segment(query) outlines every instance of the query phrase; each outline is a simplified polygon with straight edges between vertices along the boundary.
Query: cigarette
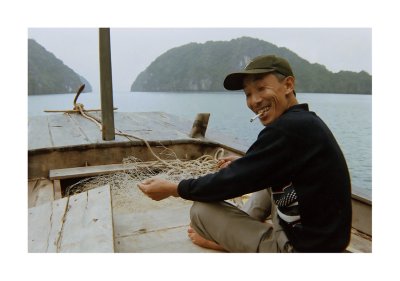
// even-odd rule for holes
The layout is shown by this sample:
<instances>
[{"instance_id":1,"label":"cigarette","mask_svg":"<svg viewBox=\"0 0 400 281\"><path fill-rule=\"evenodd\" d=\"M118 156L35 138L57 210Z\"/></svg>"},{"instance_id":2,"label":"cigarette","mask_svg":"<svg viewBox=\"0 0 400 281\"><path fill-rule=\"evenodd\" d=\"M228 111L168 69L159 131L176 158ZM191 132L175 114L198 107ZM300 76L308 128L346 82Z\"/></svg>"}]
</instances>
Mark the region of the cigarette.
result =
<instances>
[{"instance_id":1,"label":"cigarette","mask_svg":"<svg viewBox=\"0 0 400 281\"><path fill-rule=\"evenodd\" d=\"M250 122L252 122L256 119L260 117L263 113L262 111L261 113L260 113L256 115L252 118L251 117Z\"/></svg>"}]
</instances>

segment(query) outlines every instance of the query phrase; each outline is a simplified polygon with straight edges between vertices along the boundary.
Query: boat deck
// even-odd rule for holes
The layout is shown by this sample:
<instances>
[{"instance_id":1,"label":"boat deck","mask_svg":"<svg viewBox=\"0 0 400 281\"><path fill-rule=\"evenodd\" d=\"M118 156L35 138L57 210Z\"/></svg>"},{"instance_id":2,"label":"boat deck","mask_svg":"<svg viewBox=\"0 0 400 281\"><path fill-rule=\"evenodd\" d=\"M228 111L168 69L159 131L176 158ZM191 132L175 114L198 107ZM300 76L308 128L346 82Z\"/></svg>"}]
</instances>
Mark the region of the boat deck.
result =
<instances>
[{"instance_id":1,"label":"boat deck","mask_svg":"<svg viewBox=\"0 0 400 281\"><path fill-rule=\"evenodd\" d=\"M28 126L28 151L34 151L44 149L59 149L65 147L88 147L96 145L120 145L134 142L136 141L124 136L116 135L114 141L104 141L98 126L93 122L83 117L79 114L65 113L67 114L51 114L43 116L37 116L29 117ZM171 143L188 141L192 142L197 140L188 136L194 122L180 117L162 112L115 112L114 117L115 129L122 133L131 134L151 142ZM244 151L248 148L236 138L224 135L212 129L207 129L206 136L202 141L218 142L225 145L240 151ZM101 120L100 112L91 112L90 114Z\"/></svg>"},{"instance_id":2,"label":"boat deck","mask_svg":"<svg viewBox=\"0 0 400 281\"><path fill-rule=\"evenodd\" d=\"M113 194L109 187L97 187L105 197L89 204L89 199L94 197L88 192L63 198L63 179L84 177L119 170L118 165L124 157L134 154L146 161L149 154L142 141L117 135L115 141L103 141L100 131L96 124L77 114L52 114L45 116L30 117L28 133L28 211L29 225L28 232L30 252L164 252L172 253L197 252L216 252L193 245L187 235L191 202L178 198L171 198L158 202L152 201L139 192L134 196L142 196L135 204L122 198L120 194ZM167 147L175 150L178 157L184 159L193 159L205 153L212 154L219 148L225 148L227 153L242 154L247 148L236 139L222 135L212 130L206 131L206 138L194 139L189 137L193 122L168 114L159 112L125 113L114 112L115 128L120 132L133 135L147 140L155 150ZM372 252L372 243L370 237L354 230L348 252ZM77 213L73 216L67 217L76 210L81 210L81 216ZM81 234L81 246L77 240L77 233ZM69 171L60 176L60 169ZM68 244L68 233L73 234ZM81 170L78 176L75 167ZM99 113L91 113L99 118ZM46 235L41 235L46 228ZM58 225L55 220L63 222ZM98 227L104 231L99 233ZM132 192L138 190L132 187Z\"/></svg>"}]
</instances>

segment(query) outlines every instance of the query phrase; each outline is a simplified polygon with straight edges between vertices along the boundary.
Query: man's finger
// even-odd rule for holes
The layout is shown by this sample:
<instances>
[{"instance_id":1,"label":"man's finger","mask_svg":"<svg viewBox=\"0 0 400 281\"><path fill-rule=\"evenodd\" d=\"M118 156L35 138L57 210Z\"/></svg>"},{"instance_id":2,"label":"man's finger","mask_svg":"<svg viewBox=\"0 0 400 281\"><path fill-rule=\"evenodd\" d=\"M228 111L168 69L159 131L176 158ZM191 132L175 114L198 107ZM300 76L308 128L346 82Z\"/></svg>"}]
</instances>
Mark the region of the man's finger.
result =
<instances>
[{"instance_id":1,"label":"man's finger","mask_svg":"<svg viewBox=\"0 0 400 281\"><path fill-rule=\"evenodd\" d=\"M153 182L155 180L152 178L148 178L150 179L146 179L141 182L142 186L143 184L147 185Z\"/></svg>"},{"instance_id":2,"label":"man's finger","mask_svg":"<svg viewBox=\"0 0 400 281\"><path fill-rule=\"evenodd\" d=\"M230 165L231 163L231 161L228 161L224 163L220 166L220 168L224 168Z\"/></svg>"}]
</instances>

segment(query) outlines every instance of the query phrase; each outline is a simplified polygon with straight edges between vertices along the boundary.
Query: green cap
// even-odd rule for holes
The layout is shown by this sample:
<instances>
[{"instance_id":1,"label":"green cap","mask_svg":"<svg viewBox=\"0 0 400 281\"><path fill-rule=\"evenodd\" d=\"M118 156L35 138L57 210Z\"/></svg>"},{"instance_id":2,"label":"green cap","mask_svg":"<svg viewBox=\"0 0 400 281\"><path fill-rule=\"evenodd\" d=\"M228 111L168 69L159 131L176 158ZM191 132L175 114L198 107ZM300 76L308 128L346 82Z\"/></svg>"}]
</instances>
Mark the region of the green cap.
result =
<instances>
[{"instance_id":1,"label":"green cap","mask_svg":"<svg viewBox=\"0 0 400 281\"><path fill-rule=\"evenodd\" d=\"M264 73L277 72L285 76L294 76L291 68L287 60L281 58L274 55L267 55L265 56L259 56L255 58L247 65L243 71L229 74L224 81L224 87L228 90L239 90L243 89L243 80L247 75L252 74L259 74Z\"/></svg>"}]
</instances>

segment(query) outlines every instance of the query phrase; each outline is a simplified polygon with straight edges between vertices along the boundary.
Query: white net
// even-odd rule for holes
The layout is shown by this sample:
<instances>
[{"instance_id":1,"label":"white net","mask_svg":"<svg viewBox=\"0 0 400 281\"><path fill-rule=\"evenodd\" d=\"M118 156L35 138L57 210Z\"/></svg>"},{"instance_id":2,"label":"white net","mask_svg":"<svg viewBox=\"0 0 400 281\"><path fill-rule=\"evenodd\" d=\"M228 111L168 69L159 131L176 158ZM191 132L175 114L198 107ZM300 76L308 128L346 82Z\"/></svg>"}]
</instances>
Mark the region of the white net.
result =
<instances>
[{"instance_id":1,"label":"white net","mask_svg":"<svg viewBox=\"0 0 400 281\"><path fill-rule=\"evenodd\" d=\"M204 155L194 160L184 160L174 159L159 161L154 161L144 162L134 157L128 157L123 160L123 171L110 174L97 176L85 179L71 186L66 189L66 195L71 195L89 190L90 189L109 184L111 189L113 210L121 212L143 211L152 208L162 208L168 205L173 204L177 206L190 203L180 198L175 198L171 197L165 200L159 201L154 201L143 194L137 186L139 182L152 177L159 177L177 183L183 179L196 178L207 174L216 172L218 170L217 165L218 160L221 150L218 150L214 156L208 155ZM170 154L170 159L174 156Z\"/></svg>"}]
</instances>

